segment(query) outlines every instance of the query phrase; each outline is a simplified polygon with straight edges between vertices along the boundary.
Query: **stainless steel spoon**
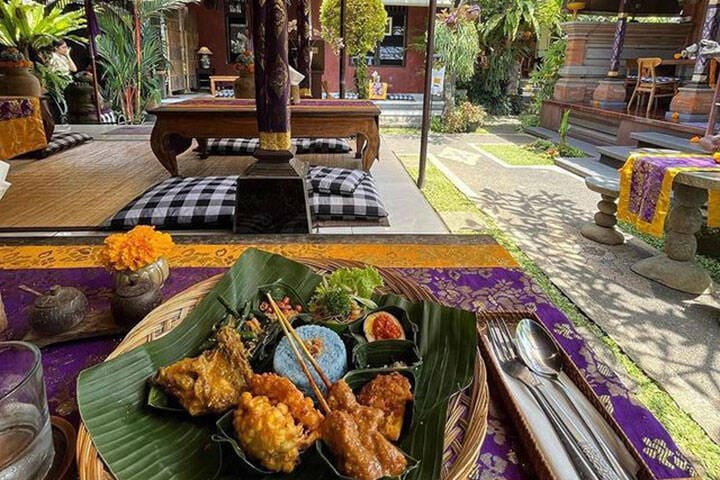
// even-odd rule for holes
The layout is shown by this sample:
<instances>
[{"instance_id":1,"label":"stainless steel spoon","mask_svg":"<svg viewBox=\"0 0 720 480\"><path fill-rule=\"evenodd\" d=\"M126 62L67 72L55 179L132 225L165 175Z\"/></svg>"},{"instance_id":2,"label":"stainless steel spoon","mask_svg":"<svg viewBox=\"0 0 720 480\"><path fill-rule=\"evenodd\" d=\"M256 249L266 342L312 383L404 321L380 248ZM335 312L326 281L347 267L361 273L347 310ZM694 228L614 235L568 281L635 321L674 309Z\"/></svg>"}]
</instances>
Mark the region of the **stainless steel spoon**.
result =
<instances>
[{"instance_id":1,"label":"stainless steel spoon","mask_svg":"<svg viewBox=\"0 0 720 480\"><path fill-rule=\"evenodd\" d=\"M585 407L579 402L575 395L565 384L560 376L562 369L562 359L559 348L556 343L543 326L530 319L523 319L517 325L516 334L517 350L524 363L535 373L551 380L560 386L577 416L582 422L616 473L624 480L635 480L635 477L627 472L624 467L620 464L605 440L596 432L596 428L589 423L590 413L585 411Z\"/></svg>"}]
</instances>

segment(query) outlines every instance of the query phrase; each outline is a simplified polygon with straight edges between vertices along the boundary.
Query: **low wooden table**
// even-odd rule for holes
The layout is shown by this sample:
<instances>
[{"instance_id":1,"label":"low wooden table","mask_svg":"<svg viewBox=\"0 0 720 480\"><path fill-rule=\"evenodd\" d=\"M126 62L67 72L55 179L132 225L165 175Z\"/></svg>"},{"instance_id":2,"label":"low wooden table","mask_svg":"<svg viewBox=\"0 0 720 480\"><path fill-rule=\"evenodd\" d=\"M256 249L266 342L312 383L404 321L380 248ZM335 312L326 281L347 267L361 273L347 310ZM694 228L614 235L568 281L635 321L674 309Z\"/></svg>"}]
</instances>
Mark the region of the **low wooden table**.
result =
<instances>
[{"instance_id":1,"label":"low wooden table","mask_svg":"<svg viewBox=\"0 0 720 480\"><path fill-rule=\"evenodd\" d=\"M216 83L232 83L239 77L236 75L209 75L210 87L210 92L213 97L216 95Z\"/></svg>"},{"instance_id":2,"label":"low wooden table","mask_svg":"<svg viewBox=\"0 0 720 480\"><path fill-rule=\"evenodd\" d=\"M162 165L174 176L178 176L177 156L190 148L194 137L203 149L208 138L259 138L254 100L234 99L194 99L162 106L148 111L157 117L151 136L151 148ZM301 104L291 106L291 135L296 138L336 138L358 136L356 157L362 158L363 169L368 171L379 155L379 121L380 109L371 101L335 100L303 100Z\"/></svg>"}]
</instances>

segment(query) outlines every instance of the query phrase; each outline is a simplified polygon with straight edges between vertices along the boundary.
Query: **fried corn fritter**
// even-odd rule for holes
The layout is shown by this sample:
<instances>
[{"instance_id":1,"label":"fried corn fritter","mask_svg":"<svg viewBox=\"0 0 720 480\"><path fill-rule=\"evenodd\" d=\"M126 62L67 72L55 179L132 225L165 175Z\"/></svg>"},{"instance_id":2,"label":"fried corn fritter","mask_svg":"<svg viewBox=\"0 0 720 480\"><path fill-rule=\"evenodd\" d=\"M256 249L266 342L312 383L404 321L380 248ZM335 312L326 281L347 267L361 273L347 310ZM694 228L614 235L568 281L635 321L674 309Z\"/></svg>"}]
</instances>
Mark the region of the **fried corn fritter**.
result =
<instances>
[{"instance_id":1,"label":"fried corn fritter","mask_svg":"<svg viewBox=\"0 0 720 480\"><path fill-rule=\"evenodd\" d=\"M241 396L239 405L234 414L234 419L233 423L238 440L244 451L252 458L260 462L263 466L272 471L289 473L293 471L297 463L303 438L303 430L301 426L296 424L287 406L281 402L274 406L266 396L254 396L248 392L244 392Z\"/></svg>"},{"instance_id":2,"label":"fried corn fritter","mask_svg":"<svg viewBox=\"0 0 720 480\"><path fill-rule=\"evenodd\" d=\"M242 372L244 368L248 368L244 360L244 348L239 334L232 327L223 327L217 334L218 345L213 349L203 352L200 356L193 358L186 358L160 369L154 380L165 392L172 396L193 416L224 413L238 404L241 393L247 389Z\"/></svg>"}]
</instances>

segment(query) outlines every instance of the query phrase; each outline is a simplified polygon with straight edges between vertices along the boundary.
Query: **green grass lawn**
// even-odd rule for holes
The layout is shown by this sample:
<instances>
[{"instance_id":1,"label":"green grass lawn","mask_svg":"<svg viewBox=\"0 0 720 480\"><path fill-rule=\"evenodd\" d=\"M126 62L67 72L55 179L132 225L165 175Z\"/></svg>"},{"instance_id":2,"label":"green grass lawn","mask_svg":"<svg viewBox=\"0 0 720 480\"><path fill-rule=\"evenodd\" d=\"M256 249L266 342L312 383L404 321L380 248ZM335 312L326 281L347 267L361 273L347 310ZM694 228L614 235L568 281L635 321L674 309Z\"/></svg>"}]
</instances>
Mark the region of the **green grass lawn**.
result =
<instances>
[{"instance_id":1,"label":"green grass lawn","mask_svg":"<svg viewBox=\"0 0 720 480\"><path fill-rule=\"evenodd\" d=\"M637 385L636 398L642 403L658 418L681 448L690 455L702 471L700 477L715 480L720 480L720 445L713 442L696 422L678 406L674 400L623 352L622 348L599 327L583 314L551 281L544 273L515 243L511 235L504 232L495 224L494 220L483 212L461 192L454 185L445 175L432 164L428 163L426 174L426 184L422 192L441 217L446 213L466 212L480 218L485 230L510 252L523 269L541 288L558 308L563 311L575 325L586 328L602 342L625 369L628 375ZM417 179L418 171L418 155L400 155L399 158L413 179ZM462 230L453 233L467 233Z\"/></svg>"},{"instance_id":2,"label":"green grass lawn","mask_svg":"<svg viewBox=\"0 0 720 480\"><path fill-rule=\"evenodd\" d=\"M486 144L477 146L481 149L491 154L507 164L517 166L553 165L554 163L548 156L539 154L528 150L519 145L507 144Z\"/></svg>"}]
</instances>

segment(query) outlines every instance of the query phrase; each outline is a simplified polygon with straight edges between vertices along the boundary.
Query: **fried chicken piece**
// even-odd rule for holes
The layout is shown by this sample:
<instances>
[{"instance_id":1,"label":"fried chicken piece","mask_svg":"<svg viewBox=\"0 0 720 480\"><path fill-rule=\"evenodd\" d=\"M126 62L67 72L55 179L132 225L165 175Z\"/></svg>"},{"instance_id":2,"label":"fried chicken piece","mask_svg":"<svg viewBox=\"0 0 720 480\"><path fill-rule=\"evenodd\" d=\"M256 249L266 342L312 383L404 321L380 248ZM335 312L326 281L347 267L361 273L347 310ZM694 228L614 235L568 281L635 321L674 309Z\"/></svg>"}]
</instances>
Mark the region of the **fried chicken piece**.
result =
<instances>
[{"instance_id":1,"label":"fried chicken piece","mask_svg":"<svg viewBox=\"0 0 720 480\"><path fill-rule=\"evenodd\" d=\"M375 480L383 477L383 469L373 452L363 444L357 423L350 413L338 409L330 412L326 417L321 429L323 439L337 459L337 467L341 473L359 480Z\"/></svg>"},{"instance_id":2,"label":"fried chicken piece","mask_svg":"<svg viewBox=\"0 0 720 480\"><path fill-rule=\"evenodd\" d=\"M339 381L331 385L327 397L327 403L331 410L346 410L351 411L355 409L358 405L357 399L347 383L343 380L339 380Z\"/></svg>"},{"instance_id":3,"label":"fried chicken piece","mask_svg":"<svg viewBox=\"0 0 720 480\"><path fill-rule=\"evenodd\" d=\"M266 397L274 404L282 404L286 406L295 421L303 427L303 443L301 450L305 449L320 437L319 430L324 417L314 406L312 399L306 396L287 378L271 373L253 375L248 381L248 386L253 395L261 395Z\"/></svg>"},{"instance_id":4,"label":"fried chicken piece","mask_svg":"<svg viewBox=\"0 0 720 480\"><path fill-rule=\"evenodd\" d=\"M266 396L254 396L247 391L241 395L240 402L234 416L233 424L239 442L243 449L251 458L260 462L263 466L272 471L289 473L293 471L298 461L303 433L302 427L296 424L287 406L281 402L274 406Z\"/></svg>"},{"instance_id":5,"label":"fried chicken piece","mask_svg":"<svg viewBox=\"0 0 720 480\"><path fill-rule=\"evenodd\" d=\"M359 403L363 405L378 408L384 412L384 418L378 430L389 440L396 441L400 438L407 402L413 400L410 381L404 376L396 371L386 375L379 375L362 388L357 398Z\"/></svg>"},{"instance_id":6,"label":"fried chicken piece","mask_svg":"<svg viewBox=\"0 0 720 480\"><path fill-rule=\"evenodd\" d=\"M218 347L204 352L200 356L193 358L186 358L160 369L154 380L165 392L177 399L182 406L193 416L208 414L222 414L238 404L241 394L246 388L245 380L239 368L238 358L244 351L241 339L238 333L230 327L223 327L218 333Z\"/></svg>"}]
</instances>

